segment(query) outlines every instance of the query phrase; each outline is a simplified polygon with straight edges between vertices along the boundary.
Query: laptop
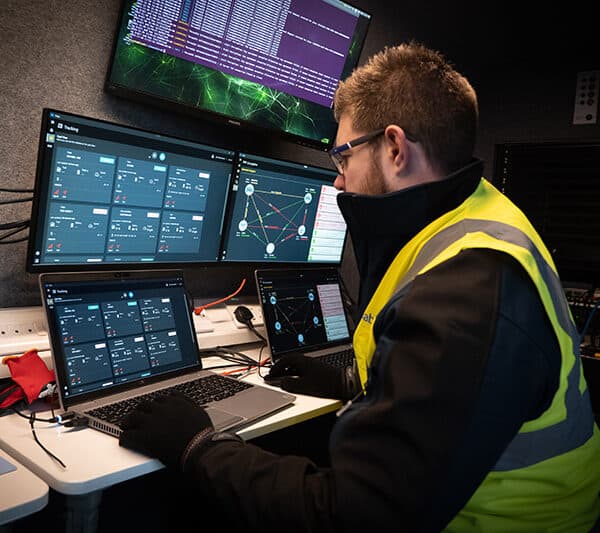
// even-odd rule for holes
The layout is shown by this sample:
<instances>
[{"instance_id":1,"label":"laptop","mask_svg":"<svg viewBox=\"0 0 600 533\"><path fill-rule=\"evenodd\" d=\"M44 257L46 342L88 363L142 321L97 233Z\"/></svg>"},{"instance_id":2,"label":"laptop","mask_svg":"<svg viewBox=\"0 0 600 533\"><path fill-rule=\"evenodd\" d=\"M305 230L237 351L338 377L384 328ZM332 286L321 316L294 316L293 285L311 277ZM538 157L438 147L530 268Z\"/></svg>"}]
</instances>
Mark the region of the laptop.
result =
<instances>
[{"instance_id":1,"label":"laptop","mask_svg":"<svg viewBox=\"0 0 600 533\"><path fill-rule=\"evenodd\" d=\"M39 282L45 312L61 407L87 418L90 427L115 436L120 436L119 420L142 399L162 394L173 388L190 396L205 407L216 429L223 430L243 426L292 404L296 396L281 391L237 380L202 368L202 360L182 271L174 270L45 273L40 275Z\"/></svg>"},{"instance_id":2,"label":"laptop","mask_svg":"<svg viewBox=\"0 0 600 533\"><path fill-rule=\"evenodd\" d=\"M267 339L273 362L290 353L300 353L309 357L316 357L325 362L334 366L352 366L354 359L350 329L342 298L341 284L338 271L335 267L322 267L299 270L287 268L256 269L255 278Z\"/></svg>"}]
</instances>

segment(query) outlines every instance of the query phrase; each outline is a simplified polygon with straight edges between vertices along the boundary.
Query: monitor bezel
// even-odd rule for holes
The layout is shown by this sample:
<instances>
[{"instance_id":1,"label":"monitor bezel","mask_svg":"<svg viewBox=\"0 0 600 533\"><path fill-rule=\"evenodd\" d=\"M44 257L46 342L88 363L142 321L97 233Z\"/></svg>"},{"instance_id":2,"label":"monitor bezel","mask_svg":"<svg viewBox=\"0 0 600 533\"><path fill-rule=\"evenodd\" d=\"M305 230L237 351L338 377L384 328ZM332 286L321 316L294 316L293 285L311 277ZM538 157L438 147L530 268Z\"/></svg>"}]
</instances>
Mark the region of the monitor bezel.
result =
<instances>
[{"instance_id":1,"label":"monitor bezel","mask_svg":"<svg viewBox=\"0 0 600 533\"><path fill-rule=\"evenodd\" d=\"M233 175L229 185L222 237L220 248L220 257L218 264L227 266L244 265L249 265L253 270L259 268L265 270L270 268L275 269L280 268L282 269L304 267L309 268L338 268L341 266L348 241L349 233L347 227L344 234L344 240L342 244L342 252L338 261L321 262L304 260L305 261L294 261L241 260L222 259L229 236L229 232L233 223L233 215L236 193L232 190L235 179ZM299 162L285 157L277 157L254 151L236 150L236 154L233 165L233 173L237 169L241 153L253 158L253 156L274 161L296 165L304 165L313 169L333 172L333 179L330 184L332 187L335 180L336 170L331 167L322 166L312 163L308 164Z\"/></svg>"},{"instance_id":2,"label":"monitor bezel","mask_svg":"<svg viewBox=\"0 0 600 533\"><path fill-rule=\"evenodd\" d=\"M210 266L219 264L219 259L221 254L223 230L227 223L226 217L229 202L230 184L233 177L233 170L238 151L234 148L200 142L190 138L165 134L152 130L106 120L79 113L44 107L42 111L37 157L36 170L27 249L25 270L29 273L39 274L44 272L77 271L106 271L152 269L169 269L196 266ZM66 263L47 264L43 263L35 263L35 242L37 233L43 226L44 221L39 219L36 215L42 202L48 200L42 198L42 181L45 159L46 132L51 113L57 113L96 122L110 126L128 129L138 132L162 138L166 141L175 140L232 152L231 170L223 204L223 215L221 227L221 236L218 241L217 259L201 261L183 261L138 262Z\"/></svg>"},{"instance_id":3,"label":"monitor bezel","mask_svg":"<svg viewBox=\"0 0 600 533\"><path fill-rule=\"evenodd\" d=\"M252 132L264 135L266 137L290 142L325 152L334 145L337 128L335 126L328 144L318 140L288 132L281 128L263 126L259 122L244 120L231 115L227 115L205 108L201 108L181 102L177 102L165 97L119 84L111 80L123 20L127 15L126 5L132 0L121 0L118 16L118 21L114 32L110 58L103 87L107 93L133 101L153 106L165 110L206 120L225 127L235 128L245 132ZM353 69L359 65L361 55L365 45L370 25L372 21L372 13L363 10L344 0L340 0L345 4L367 15L368 19L364 31L364 36L356 51L356 62Z\"/></svg>"}]
</instances>

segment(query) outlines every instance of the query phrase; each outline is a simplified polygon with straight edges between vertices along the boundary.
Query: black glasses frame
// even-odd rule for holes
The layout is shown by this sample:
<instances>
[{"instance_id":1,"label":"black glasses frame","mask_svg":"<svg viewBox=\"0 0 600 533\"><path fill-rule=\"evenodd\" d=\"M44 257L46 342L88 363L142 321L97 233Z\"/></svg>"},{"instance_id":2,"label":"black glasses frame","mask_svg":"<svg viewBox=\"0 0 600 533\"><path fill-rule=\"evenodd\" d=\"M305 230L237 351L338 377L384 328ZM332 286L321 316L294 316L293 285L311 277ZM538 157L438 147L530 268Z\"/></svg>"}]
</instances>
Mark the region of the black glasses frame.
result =
<instances>
[{"instance_id":1,"label":"black glasses frame","mask_svg":"<svg viewBox=\"0 0 600 533\"><path fill-rule=\"evenodd\" d=\"M340 154L343 152L360 145L368 142L384 133L386 128L382 128L347 142L341 145L334 147L327 152L336 169L340 175L344 175L344 159Z\"/></svg>"}]
</instances>

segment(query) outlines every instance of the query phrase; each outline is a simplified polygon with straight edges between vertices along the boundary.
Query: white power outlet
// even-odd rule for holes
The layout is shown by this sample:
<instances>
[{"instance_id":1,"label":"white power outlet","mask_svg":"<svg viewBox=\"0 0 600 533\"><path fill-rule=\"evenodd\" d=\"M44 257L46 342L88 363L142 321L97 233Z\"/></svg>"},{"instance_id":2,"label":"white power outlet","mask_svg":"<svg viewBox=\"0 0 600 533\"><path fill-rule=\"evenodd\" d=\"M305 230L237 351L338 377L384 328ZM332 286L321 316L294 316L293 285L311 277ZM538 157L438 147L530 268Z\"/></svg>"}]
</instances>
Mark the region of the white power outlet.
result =
<instances>
[{"instance_id":1,"label":"white power outlet","mask_svg":"<svg viewBox=\"0 0 600 533\"><path fill-rule=\"evenodd\" d=\"M19 355L30 349L35 348L39 350L45 350L49 349L49 344L47 335L45 318L41 307L28 307L26 308L10 308L0 309L0 356L5 355Z\"/></svg>"},{"instance_id":2,"label":"white power outlet","mask_svg":"<svg viewBox=\"0 0 600 533\"><path fill-rule=\"evenodd\" d=\"M573 119L573 124L577 125L586 124L596 124L597 120L600 77L600 70L593 70L589 71L582 71L577 74L577 81L575 95L575 101Z\"/></svg>"},{"instance_id":3,"label":"white power outlet","mask_svg":"<svg viewBox=\"0 0 600 533\"><path fill-rule=\"evenodd\" d=\"M49 348L49 341L46 328L46 321L41 307L26 307L22 308L8 308L0 309L0 362L7 356L21 355L31 349L37 349L40 356L49 368L53 368ZM8 366L0 364L0 378L9 377L9 372Z\"/></svg>"},{"instance_id":4,"label":"white power outlet","mask_svg":"<svg viewBox=\"0 0 600 533\"><path fill-rule=\"evenodd\" d=\"M265 325L264 323L261 306L258 304L247 304L246 306L252 313L254 317L251 323L256 327ZM233 306L227 305L227 309L229 312L236 328L241 329L245 329L248 327L246 325L240 322L235 318L234 311L237 306Z\"/></svg>"}]
</instances>

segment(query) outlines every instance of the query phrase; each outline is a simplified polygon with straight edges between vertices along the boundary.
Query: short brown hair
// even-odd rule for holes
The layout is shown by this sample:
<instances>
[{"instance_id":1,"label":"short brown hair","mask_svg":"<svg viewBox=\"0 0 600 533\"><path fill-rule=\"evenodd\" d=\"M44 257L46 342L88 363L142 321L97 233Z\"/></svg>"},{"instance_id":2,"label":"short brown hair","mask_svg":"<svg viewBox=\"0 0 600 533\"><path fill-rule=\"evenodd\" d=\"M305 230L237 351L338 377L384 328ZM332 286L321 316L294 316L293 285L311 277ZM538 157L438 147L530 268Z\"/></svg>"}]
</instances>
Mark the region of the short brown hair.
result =
<instances>
[{"instance_id":1,"label":"short brown hair","mask_svg":"<svg viewBox=\"0 0 600 533\"><path fill-rule=\"evenodd\" d=\"M474 152L478 120L478 107L476 93L466 78L457 72L441 53L430 49L419 43L410 42L387 48L371 57L366 64L354 70L352 74L338 86L334 99L334 111L337 122L346 112L350 115L354 129L364 133L393 124L400 126L410 135L420 142L431 164L446 174L456 170L470 161Z\"/></svg>"}]
</instances>

